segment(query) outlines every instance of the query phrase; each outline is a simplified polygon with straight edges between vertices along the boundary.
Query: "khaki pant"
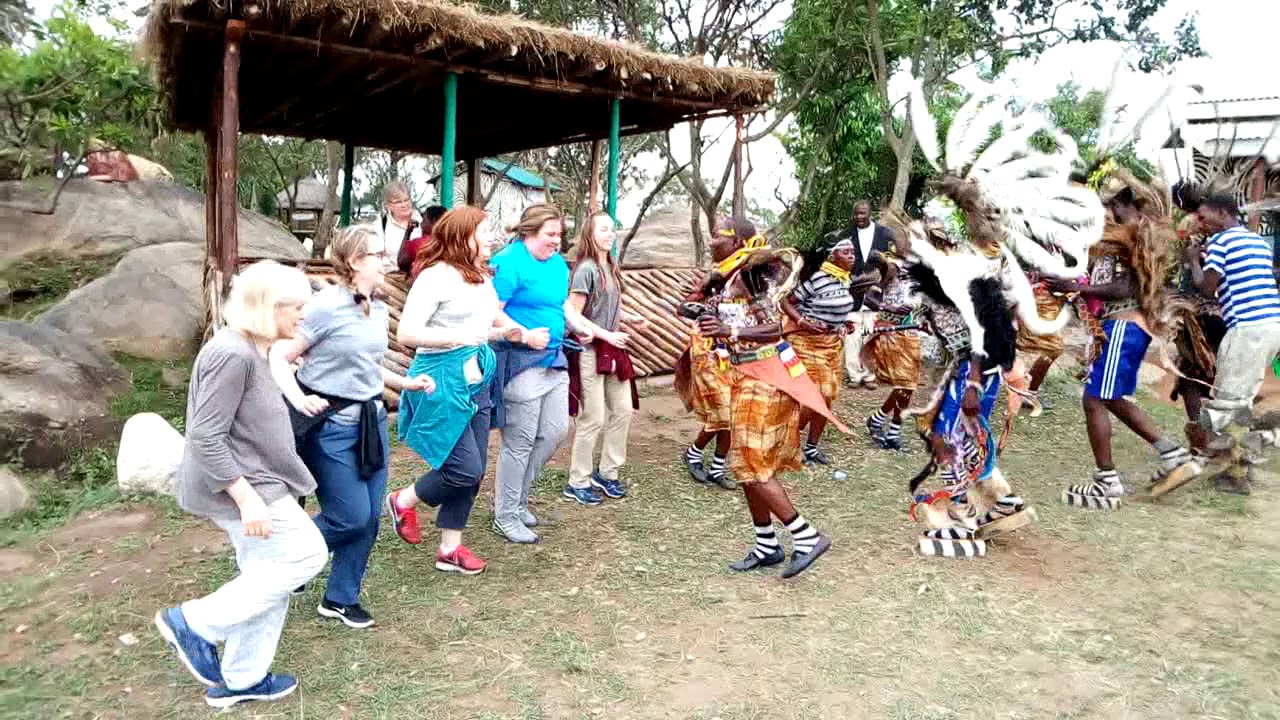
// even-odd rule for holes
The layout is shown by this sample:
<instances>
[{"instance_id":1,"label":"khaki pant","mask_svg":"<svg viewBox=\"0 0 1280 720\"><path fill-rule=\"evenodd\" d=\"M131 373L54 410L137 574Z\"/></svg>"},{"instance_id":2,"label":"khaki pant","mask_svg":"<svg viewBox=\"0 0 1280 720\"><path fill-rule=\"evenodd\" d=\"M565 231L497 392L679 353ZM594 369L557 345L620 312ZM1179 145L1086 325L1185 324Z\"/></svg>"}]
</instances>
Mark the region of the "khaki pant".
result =
<instances>
[{"instance_id":1,"label":"khaki pant","mask_svg":"<svg viewBox=\"0 0 1280 720\"><path fill-rule=\"evenodd\" d=\"M862 360L863 347L870 332L874 327L877 314L873 312L855 312L852 317L855 327L846 335L844 343L844 363L846 376L850 383L855 384L866 382L873 382L877 379L874 370L865 367Z\"/></svg>"},{"instance_id":2,"label":"khaki pant","mask_svg":"<svg viewBox=\"0 0 1280 720\"><path fill-rule=\"evenodd\" d=\"M1246 427L1252 414L1252 402L1261 389L1267 372L1280 349L1280 322L1232 327L1228 329L1218 350L1214 397L1206 403L1201 412L1201 423L1208 431L1220 433L1232 422Z\"/></svg>"},{"instance_id":3,"label":"khaki pant","mask_svg":"<svg viewBox=\"0 0 1280 720\"><path fill-rule=\"evenodd\" d=\"M632 409L630 381L623 381L612 375L601 375L596 372L596 353L589 347L579 355L581 384L581 395L569 473L570 486L581 488L589 486L593 467L594 451L598 439L601 445L599 473L605 479L617 479L619 469L626 461L628 435Z\"/></svg>"}]
</instances>

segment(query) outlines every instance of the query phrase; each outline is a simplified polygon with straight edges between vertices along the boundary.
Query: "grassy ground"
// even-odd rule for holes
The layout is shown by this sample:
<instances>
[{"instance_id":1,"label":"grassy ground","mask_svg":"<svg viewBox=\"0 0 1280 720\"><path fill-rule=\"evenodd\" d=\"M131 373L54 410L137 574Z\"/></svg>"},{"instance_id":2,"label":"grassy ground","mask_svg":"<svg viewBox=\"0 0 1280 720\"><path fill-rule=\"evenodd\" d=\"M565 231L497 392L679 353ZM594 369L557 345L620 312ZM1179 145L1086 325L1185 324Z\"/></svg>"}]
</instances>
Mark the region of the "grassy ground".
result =
<instances>
[{"instance_id":1,"label":"grassy ground","mask_svg":"<svg viewBox=\"0 0 1280 720\"><path fill-rule=\"evenodd\" d=\"M919 528L905 519L905 483L923 457L876 452L861 435L828 443L847 480L836 481L826 472L791 477L796 504L835 539L835 549L809 573L787 584L768 574L743 576L724 570L751 542L744 504L739 494L692 486L676 461L689 422L665 393L649 397L632 433L631 498L593 510L560 503L561 471L549 471L537 487L537 512L557 519L537 547L507 546L489 531L488 489L472 520L467 544L492 563L486 575L465 579L434 572L430 549L406 546L387 533L376 548L367 583L367 604L380 623L367 633L340 629L314 616L319 587L295 601L277 667L303 675L298 698L237 713L246 717L497 719L622 718L748 719L786 717L853 718L1280 718L1280 514L1273 480L1243 500L1196 487L1156 505L1133 502L1111 515L1068 510L1057 499L1063 485L1086 478L1091 464L1079 410L1065 388L1052 414L1019 424L1003 464L1014 486L1039 509L1039 525L1000 544L982 561L949 561L917 557L910 549ZM153 610L215 587L234 572L217 532L175 513L145 505L81 519L0 554L0 577L8 589L0 601L0 717L190 718L206 716L197 685L176 666L148 624ZM1121 430L1117 454L1123 470L1142 475L1151 470L1150 453ZM880 394L850 393L841 413L850 419L865 414ZM1181 428L1178 410L1148 402L1163 428ZM395 476L403 482L417 466L399 449Z\"/></svg>"}]
</instances>

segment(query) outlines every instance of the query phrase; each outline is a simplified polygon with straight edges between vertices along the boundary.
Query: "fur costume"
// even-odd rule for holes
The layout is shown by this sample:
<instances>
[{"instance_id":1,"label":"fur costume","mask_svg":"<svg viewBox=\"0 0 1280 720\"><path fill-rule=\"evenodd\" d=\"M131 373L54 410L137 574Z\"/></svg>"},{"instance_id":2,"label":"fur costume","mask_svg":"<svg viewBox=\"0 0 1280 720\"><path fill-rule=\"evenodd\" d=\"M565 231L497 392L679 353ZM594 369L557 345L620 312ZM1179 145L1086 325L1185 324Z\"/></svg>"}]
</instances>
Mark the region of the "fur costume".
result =
<instances>
[{"instance_id":1,"label":"fur costume","mask_svg":"<svg viewBox=\"0 0 1280 720\"><path fill-rule=\"evenodd\" d=\"M1031 511L1013 492L997 466L1000 443L989 425L1004 374L1013 368L1019 326L1033 335L1055 334L1065 327L1071 312L1065 305L1053 319L1041 319L1027 271L1048 277L1075 278L1085 274L1091 248L1100 237L1106 214L1096 194L1068 180L1078 153L1075 143L1051 123L1044 111L992 86L976 93L956 114L945 142L945 163L939 156L933 125L920 93L910 95L909 109L927 159L945 174L938 187L941 194L926 205L923 220L897 219L897 230L908 239L910 274L928 308L930 330L940 339L951 362L928 405L916 414L917 427L936 450L928 466L909 483L914 512L922 507L929 528L919 542L923 554L965 557L986 554L985 539L1029 523ZM945 487L938 492L921 492L922 483L941 467ZM980 408L974 416L962 408L968 393L977 393ZM1051 138L1053 147L1047 151L1032 139Z\"/></svg>"}]
</instances>

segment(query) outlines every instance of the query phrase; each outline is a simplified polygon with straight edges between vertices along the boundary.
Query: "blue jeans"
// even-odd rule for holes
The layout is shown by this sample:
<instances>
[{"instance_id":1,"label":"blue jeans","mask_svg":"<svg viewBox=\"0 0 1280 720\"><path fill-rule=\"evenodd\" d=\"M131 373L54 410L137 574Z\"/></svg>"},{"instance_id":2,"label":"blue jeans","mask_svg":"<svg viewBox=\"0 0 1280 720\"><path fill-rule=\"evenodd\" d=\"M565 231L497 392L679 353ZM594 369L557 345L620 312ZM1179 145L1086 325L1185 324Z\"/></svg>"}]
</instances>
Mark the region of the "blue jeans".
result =
<instances>
[{"instance_id":1,"label":"blue jeans","mask_svg":"<svg viewBox=\"0 0 1280 720\"><path fill-rule=\"evenodd\" d=\"M442 465L421 476L414 486L415 495L428 506L438 507L436 526L441 529L462 530L466 525L486 469L488 440L490 429L491 408L486 406L477 410L447 458Z\"/></svg>"},{"instance_id":2,"label":"blue jeans","mask_svg":"<svg viewBox=\"0 0 1280 720\"><path fill-rule=\"evenodd\" d=\"M348 605L357 603L369 558L377 536L383 497L386 491L387 475L386 467L368 476L360 476L357 453L358 425L344 424L329 420L310 434L303 448L302 458L318 483L316 493L322 511L313 518L333 556L325 596L332 603ZM389 440L385 423L380 428L384 453L389 459Z\"/></svg>"}]
</instances>

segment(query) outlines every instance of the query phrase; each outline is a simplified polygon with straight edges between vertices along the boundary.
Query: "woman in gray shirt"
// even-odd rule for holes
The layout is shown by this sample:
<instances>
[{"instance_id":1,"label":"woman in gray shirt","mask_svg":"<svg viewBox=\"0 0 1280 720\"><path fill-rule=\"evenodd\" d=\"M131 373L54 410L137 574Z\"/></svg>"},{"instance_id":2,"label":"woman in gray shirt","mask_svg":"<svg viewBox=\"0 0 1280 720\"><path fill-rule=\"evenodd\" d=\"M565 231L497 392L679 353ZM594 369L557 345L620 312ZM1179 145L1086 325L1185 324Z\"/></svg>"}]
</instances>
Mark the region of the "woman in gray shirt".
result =
<instances>
[{"instance_id":1,"label":"woman in gray shirt","mask_svg":"<svg viewBox=\"0 0 1280 720\"><path fill-rule=\"evenodd\" d=\"M372 627L374 619L359 603L362 582L378 532L381 504L387 481L388 434L382 396L385 384L398 389L431 391L435 385L425 376L411 380L383 368L380 362L388 347L388 306L372 296L384 277L382 258L371 252L378 238L370 228L356 227L343 230L332 243L332 263L340 281L318 293L307 306L295 337L278 342L271 350L272 371L285 396L302 416L296 427L299 454L315 477L321 511L314 519L333 555L332 566L317 612L323 617L335 619L352 628ZM291 362L304 358L296 377L289 371Z\"/></svg>"},{"instance_id":2,"label":"woman in gray shirt","mask_svg":"<svg viewBox=\"0 0 1280 720\"><path fill-rule=\"evenodd\" d=\"M313 578L325 564L326 548L322 535L295 499L314 491L315 481L293 449L291 421L268 367L267 350L276 339L292 336L311 288L302 272L266 260L249 267L235 278L225 312L226 325L202 348L194 364L188 397L186 449L176 477L177 501L185 510L208 518L226 531L234 548L239 574L211 594L156 613L155 626L191 674L208 687L206 702L222 709L247 700L274 700L292 693L298 685L295 677L270 672L288 608L289 592ZM217 643L225 643L221 660L218 656Z\"/></svg>"}]
</instances>

